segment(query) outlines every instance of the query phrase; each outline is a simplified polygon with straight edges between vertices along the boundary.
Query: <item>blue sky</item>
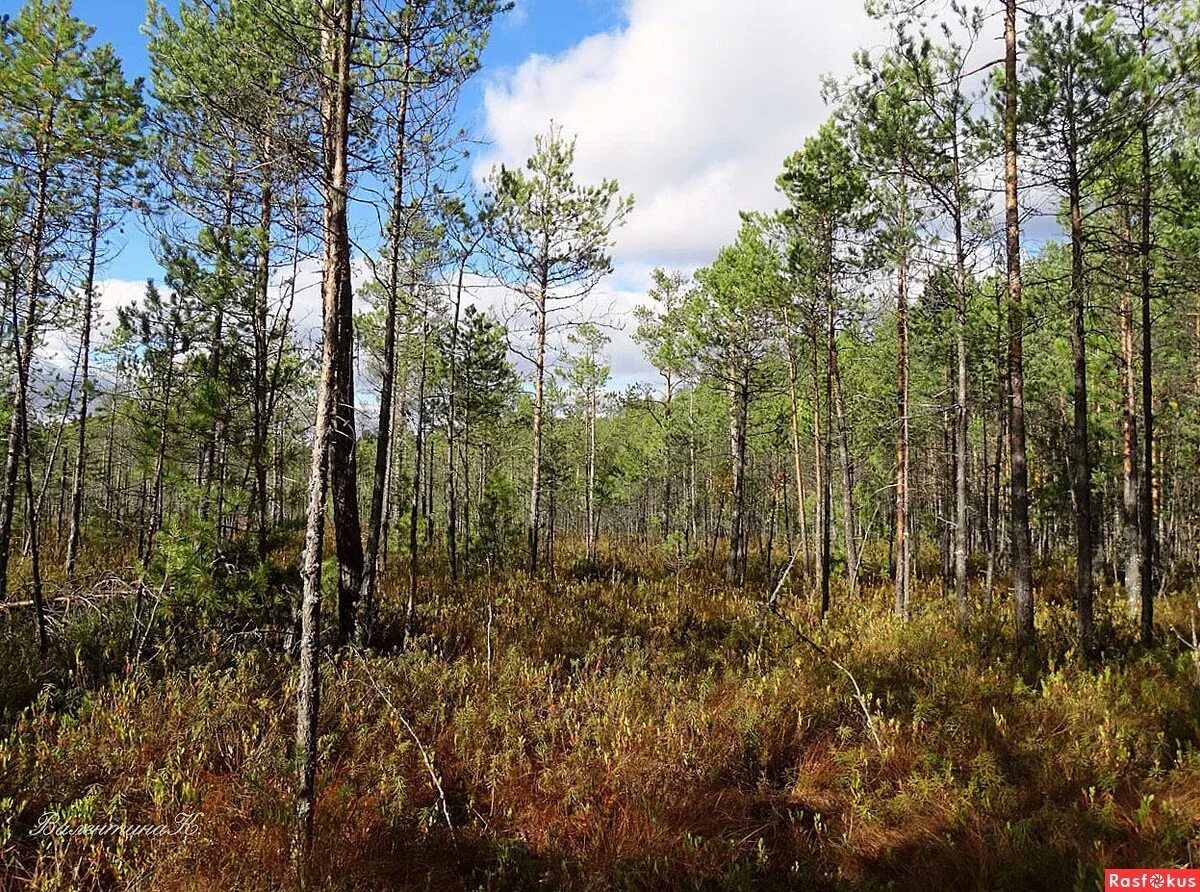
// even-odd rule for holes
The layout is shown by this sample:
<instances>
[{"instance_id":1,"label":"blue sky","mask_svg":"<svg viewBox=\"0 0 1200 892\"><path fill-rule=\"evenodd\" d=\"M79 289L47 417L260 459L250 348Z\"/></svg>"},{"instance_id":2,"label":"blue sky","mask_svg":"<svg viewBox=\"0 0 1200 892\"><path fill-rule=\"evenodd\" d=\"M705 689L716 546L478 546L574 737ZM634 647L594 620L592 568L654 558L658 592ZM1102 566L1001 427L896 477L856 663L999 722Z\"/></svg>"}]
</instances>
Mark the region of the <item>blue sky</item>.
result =
<instances>
[{"instance_id":1,"label":"blue sky","mask_svg":"<svg viewBox=\"0 0 1200 892\"><path fill-rule=\"evenodd\" d=\"M517 10L497 21L479 73L466 89L458 108L463 122L482 145L476 147L471 170L478 180L496 163L521 164L552 120L577 137L576 174L583 183L611 177L637 201L631 218L614 238L614 271L579 310L582 317L607 319L613 331L609 357L615 386L656 379L632 339L634 307L646 301L645 292L655 265L691 273L736 236L740 210L769 210L780 205L774 182L784 159L818 129L829 113L820 95L823 76L850 76L854 50L881 51L885 37L880 25L867 17L859 0L750 0L735 4L725 0L518 0ZM143 3L76 0L76 13L97 27L99 38L113 42L133 75L146 72ZM108 310L140 295L145 277L159 274L144 236L129 226L125 250L102 271L101 304ZM480 283L475 302L518 325L522 316L515 298ZM977 50L994 55L990 36ZM13 0L0 0L0 11L14 7Z\"/></svg>"},{"instance_id":2,"label":"blue sky","mask_svg":"<svg viewBox=\"0 0 1200 892\"><path fill-rule=\"evenodd\" d=\"M484 72L489 73L512 69L534 54L553 55L566 51L586 35L614 28L620 21L621 4L594 0L520 0L513 12L498 19L483 58ZM112 44L122 59L128 77L148 76L149 67L145 37L140 30L146 15L146 3L127 0L74 0L74 14L96 28L95 40ZM149 241L132 219L125 227L125 245L103 272L107 278L139 282L162 272L153 258ZM469 83L459 107L463 122L474 134L482 134L485 123L481 114L485 77L479 77ZM0 13L14 13L19 6L9 0L0 1Z\"/></svg>"},{"instance_id":3,"label":"blue sky","mask_svg":"<svg viewBox=\"0 0 1200 892\"><path fill-rule=\"evenodd\" d=\"M476 147L472 170L479 179L496 163L520 164L529 155L536 134L544 132L552 120L577 137L576 172L585 183L613 176L636 201L635 211L614 241L614 272L578 310L578 316L610 323L610 359L615 387L655 378L633 340L633 309L642 302L654 266L693 271L736 235L739 209L767 209L779 204L773 183L783 161L828 115L819 94L822 74L849 74L851 51L880 39L857 0L755 0L739 5L723 0L519 0L515 11L497 20L479 73L466 89L458 107L463 122L482 145ZM97 28L97 38L112 42L132 75L147 73L142 2L75 0L76 14ZM99 301L106 314L141 295L146 277L161 275L146 239L132 219L125 228L126 246L101 272ZM475 302L510 321L517 339L523 315L514 297L480 285ZM296 307L315 325L319 307Z\"/></svg>"}]
</instances>

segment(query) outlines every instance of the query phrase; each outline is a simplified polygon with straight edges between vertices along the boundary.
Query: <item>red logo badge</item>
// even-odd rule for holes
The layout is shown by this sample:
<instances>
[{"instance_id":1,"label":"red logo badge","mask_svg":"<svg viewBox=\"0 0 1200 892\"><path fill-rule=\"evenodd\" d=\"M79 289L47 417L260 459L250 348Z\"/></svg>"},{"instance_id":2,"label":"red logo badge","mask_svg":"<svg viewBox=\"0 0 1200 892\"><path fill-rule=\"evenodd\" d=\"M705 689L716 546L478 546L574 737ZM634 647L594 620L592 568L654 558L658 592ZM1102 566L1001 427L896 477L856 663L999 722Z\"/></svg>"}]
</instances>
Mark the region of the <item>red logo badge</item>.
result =
<instances>
[{"instance_id":1,"label":"red logo badge","mask_svg":"<svg viewBox=\"0 0 1200 892\"><path fill-rule=\"evenodd\" d=\"M1130 868L1126 869L1109 869L1105 871L1104 890L1200 890L1200 869L1177 869Z\"/></svg>"}]
</instances>

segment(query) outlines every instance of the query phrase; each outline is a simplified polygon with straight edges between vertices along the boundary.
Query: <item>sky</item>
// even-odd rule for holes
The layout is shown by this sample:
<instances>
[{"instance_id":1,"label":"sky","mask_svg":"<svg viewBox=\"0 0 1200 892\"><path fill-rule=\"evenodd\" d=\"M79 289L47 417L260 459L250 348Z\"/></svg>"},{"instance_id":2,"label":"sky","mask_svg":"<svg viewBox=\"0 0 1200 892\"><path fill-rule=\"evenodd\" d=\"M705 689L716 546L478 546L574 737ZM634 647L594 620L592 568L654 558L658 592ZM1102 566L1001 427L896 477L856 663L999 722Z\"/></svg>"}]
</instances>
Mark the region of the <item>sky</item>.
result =
<instances>
[{"instance_id":1,"label":"sky","mask_svg":"<svg viewBox=\"0 0 1200 892\"><path fill-rule=\"evenodd\" d=\"M657 265L691 272L736 235L739 210L763 210L779 206L773 183L783 161L828 115L820 96L822 75L848 75L855 48L878 48L883 34L855 0L562 0L517 0L516 9L496 22L479 75L466 87L459 113L482 145L476 150L472 170L479 179L496 163L519 164L528 156L535 137L553 121L577 136L576 173L584 183L610 177L635 198L634 212L615 238L613 274L598 287L589 309L609 312L611 325L610 361L614 387L655 379L632 339L632 308L644 300L650 272ZM97 39L113 42L130 76L147 74L142 2L75 0L76 14L97 27ZM124 231L125 246L102 272L105 310L140 295L146 278L161 275L144 234L131 222ZM0 0L0 13L14 6L13 0Z\"/></svg>"}]
</instances>

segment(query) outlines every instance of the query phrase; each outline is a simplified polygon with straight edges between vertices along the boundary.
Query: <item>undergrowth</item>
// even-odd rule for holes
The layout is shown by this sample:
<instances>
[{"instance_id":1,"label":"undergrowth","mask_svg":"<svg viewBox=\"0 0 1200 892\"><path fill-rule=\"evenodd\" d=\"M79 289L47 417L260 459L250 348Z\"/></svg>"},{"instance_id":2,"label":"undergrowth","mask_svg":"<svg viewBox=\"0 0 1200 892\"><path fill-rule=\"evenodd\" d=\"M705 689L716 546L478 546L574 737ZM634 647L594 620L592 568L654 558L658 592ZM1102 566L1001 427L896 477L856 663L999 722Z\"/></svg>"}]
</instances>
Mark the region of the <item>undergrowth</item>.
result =
<instances>
[{"instance_id":1,"label":"undergrowth","mask_svg":"<svg viewBox=\"0 0 1200 892\"><path fill-rule=\"evenodd\" d=\"M783 603L783 614L847 669L864 691L858 700L847 677L778 618L761 611L761 593L730 589L703 569L637 575L615 565L547 580L509 579L423 587L417 632L402 651L332 653L323 664L316 840L307 886L322 889L1097 889L1105 866L1190 865L1200 850L1200 693L1194 656L1167 629L1186 626L1190 602L1181 597L1161 606L1160 648L1142 651L1116 592L1106 592L1099 611L1109 650L1090 664L1073 653L1069 606L1039 596L1040 652L1015 663L1002 610L961 639L939 587L919 588L913 620L903 625L888 612L888 590L835 597L835 610L819 625L801 585ZM294 665L261 639L207 633L214 616L277 616L275 594L261 611L188 578L206 594L201 606L173 606L194 625L192 637L153 636L143 661L128 661L129 604L112 604L72 641L91 640L94 655L67 655L7 711L0 750L0 885L36 889L264 889L296 886L290 857ZM180 814L195 816L194 831L154 837L34 834L40 824L110 823L172 825ZM3 659L13 665L28 653L19 622L8 618ZM265 593L272 580L261 576L246 584ZM399 568L384 591L403 590Z\"/></svg>"}]
</instances>

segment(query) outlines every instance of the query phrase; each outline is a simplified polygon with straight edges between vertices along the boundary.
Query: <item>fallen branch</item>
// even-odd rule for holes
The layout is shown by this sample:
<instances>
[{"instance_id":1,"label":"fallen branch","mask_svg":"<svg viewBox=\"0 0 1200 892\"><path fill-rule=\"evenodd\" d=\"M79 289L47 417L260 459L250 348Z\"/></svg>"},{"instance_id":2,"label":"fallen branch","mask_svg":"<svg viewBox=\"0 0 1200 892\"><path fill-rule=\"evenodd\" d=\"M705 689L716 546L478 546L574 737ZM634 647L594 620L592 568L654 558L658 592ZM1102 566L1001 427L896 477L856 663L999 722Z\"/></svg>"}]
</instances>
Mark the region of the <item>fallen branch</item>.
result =
<instances>
[{"instance_id":1,"label":"fallen branch","mask_svg":"<svg viewBox=\"0 0 1200 892\"><path fill-rule=\"evenodd\" d=\"M1190 630L1190 639L1186 637L1173 625L1169 627L1171 631L1181 643L1191 652L1197 679L1200 680L1200 636L1197 631L1196 620L1196 614L1192 613L1189 618ZM1200 607L1200 597L1196 602Z\"/></svg>"},{"instance_id":2,"label":"fallen branch","mask_svg":"<svg viewBox=\"0 0 1200 892\"><path fill-rule=\"evenodd\" d=\"M375 678L367 668L366 663L360 655L359 659L370 685L401 722L413 740L422 758L432 784L437 793L445 822L453 837L455 830L448 809L447 799L431 755L420 739L412 726L380 686Z\"/></svg>"},{"instance_id":3,"label":"fallen branch","mask_svg":"<svg viewBox=\"0 0 1200 892\"><path fill-rule=\"evenodd\" d=\"M121 589L113 589L107 592L90 592L80 591L51 598L45 600L45 606L58 605L68 606L74 603L88 603L108 601L136 595L138 584L128 584L129 588ZM35 600L8 601L0 603L0 612L35 607Z\"/></svg>"},{"instance_id":4,"label":"fallen branch","mask_svg":"<svg viewBox=\"0 0 1200 892\"><path fill-rule=\"evenodd\" d=\"M854 698L862 712L868 729L880 753L883 753L884 746L875 724L867 699L853 674L825 648L812 639L792 620L779 610L778 596L784 585L799 553L797 548L784 571L771 595L764 604L765 610L783 622L801 642L806 644L843 674L850 682L854 689Z\"/></svg>"}]
</instances>

